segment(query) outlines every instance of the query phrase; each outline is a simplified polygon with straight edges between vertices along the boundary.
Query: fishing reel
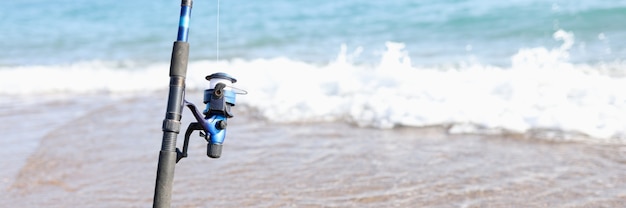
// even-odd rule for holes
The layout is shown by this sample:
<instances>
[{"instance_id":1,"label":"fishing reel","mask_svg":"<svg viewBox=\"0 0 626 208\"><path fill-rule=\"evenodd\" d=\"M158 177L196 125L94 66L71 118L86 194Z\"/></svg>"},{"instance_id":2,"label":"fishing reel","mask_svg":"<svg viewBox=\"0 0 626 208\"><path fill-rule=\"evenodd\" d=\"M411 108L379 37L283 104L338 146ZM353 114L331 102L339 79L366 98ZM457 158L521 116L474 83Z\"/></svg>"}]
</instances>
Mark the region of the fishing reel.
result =
<instances>
[{"instance_id":1,"label":"fishing reel","mask_svg":"<svg viewBox=\"0 0 626 208\"><path fill-rule=\"evenodd\" d=\"M231 86L238 80L225 73L215 73L205 77L210 83L210 87L204 91L204 104L206 104L205 110L201 113L194 104L185 100L184 103L191 111L197 122L192 122L188 127L185 134L184 142L182 152L176 147L177 157L177 162L181 159L187 156L188 145L191 134L196 130L200 131L200 135L208 142L207 147L207 156L211 158L219 158L221 155L223 143L226 135L227 119L234 116L231 111L231 107L235 106L236 94L245 94L248 92Z\"/></svg>"}]
</instances>

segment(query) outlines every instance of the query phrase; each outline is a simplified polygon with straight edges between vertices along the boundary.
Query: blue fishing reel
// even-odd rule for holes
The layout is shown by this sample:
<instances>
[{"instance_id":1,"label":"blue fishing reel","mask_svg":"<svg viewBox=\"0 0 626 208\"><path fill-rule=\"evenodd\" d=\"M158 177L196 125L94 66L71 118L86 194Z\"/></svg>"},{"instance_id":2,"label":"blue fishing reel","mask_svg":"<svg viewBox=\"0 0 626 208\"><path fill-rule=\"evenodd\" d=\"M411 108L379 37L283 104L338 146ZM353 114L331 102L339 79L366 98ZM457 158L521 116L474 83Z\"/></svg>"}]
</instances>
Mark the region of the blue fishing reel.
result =
<instances>
[{"instance_id":1,"label":"blue fishing reel","mask_svg":"<svg viewBox=\"0 0 626 208\"><path fill-rule=\"evenodd\" d=\"M234 116L231 111L231 107L235 106L236 94L247 94L244 90L238 89L231 86L238 80L225 73L215 73L205 77L210 83L210 87L204 91L204 104L207 104L205 109L201 114L194 104L185 100L185 104L192 112L197 121L190 124L185 134L184 146L182 152L177 148L178 156L177 161L187 156L189 138L193 131L197 130L201 131L200 136L205 138L208 143L207 148L207 156L213 158L219 158L221 155L223 143L226 135L227 119Z\"/></svg>"}]
</instances>

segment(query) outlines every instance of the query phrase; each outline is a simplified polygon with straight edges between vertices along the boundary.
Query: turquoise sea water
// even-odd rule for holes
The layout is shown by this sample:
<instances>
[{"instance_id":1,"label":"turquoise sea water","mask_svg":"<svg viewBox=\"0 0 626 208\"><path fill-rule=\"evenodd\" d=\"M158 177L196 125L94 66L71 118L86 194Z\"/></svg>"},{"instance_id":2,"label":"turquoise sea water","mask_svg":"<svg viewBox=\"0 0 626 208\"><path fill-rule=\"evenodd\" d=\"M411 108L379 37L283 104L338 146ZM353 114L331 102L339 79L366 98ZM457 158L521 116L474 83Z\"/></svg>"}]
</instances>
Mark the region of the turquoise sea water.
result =
<instances>
[{"instance_id":1,"label":"turquoise sea water","mask_svg":"<svg viewBox=\"0 0 626 208\"><path fill-rule=\"evenodd\" d=\"M377 1L350 0L342 1L319 0L291 1L268 0L264 1L224 0L220 2L220 53L223 59L248 59L282 57L312 63L324 64L333 61L342 43L351 48L363 47L363 51L355 63L376 64L385 47L384 42L389 41L405 43L414 65L445 65L471 61L502 66L510 65L509 57L522 48L544 47L551 48L561 45L552 39L552 34L559 29L572 32L577 40L570 52L572 63L590 63L620 61L626 56L626 17L626 1L617 0L601 1L534 0L501 2L484 0L452 1L411 1L407 0ZM114 1L23 0L0 2L0 29L0 39L4 49L0 51L0 66L33 65L48 65L98 60L104 61L167 62L171 42L175 39L180 1L174 0L141 0L124 2ZM190 41L192 45L191 56L193 60L216 59L216 19L217 1L196 0L192 13Z\"/></svg>"},{"instance_id":2,"label":"turquoise sea water","mask_svg":"<svg viewBox=\"0 0 626 208\"><path fill-rule=\"evenodd\" d=\"M452 133L520 133L552 138L573 135L589 137L594 141L623 143L626 139L626 96L626 87L626 1L591 1L538 0L494 1L479 0L413 1L405 0L383 1L344 0L260 1L220 0L219 39L218 34L218 1L196 0L192 12L189 41L191 46L187 90L198 90L206 87L205 76L218 71L230 73L240 80L237 84L251 93L238 100L269 120L279 122L346 122L354 125L378 128L444 126ZM22 0L0 2L0 102L9 105L13 96L30 97L52 94L72 97L87 94L147 93L166 89L172 43L176 38L180 0L140 0L124 2L116 1Z\"/></svg>"}]
</instances>

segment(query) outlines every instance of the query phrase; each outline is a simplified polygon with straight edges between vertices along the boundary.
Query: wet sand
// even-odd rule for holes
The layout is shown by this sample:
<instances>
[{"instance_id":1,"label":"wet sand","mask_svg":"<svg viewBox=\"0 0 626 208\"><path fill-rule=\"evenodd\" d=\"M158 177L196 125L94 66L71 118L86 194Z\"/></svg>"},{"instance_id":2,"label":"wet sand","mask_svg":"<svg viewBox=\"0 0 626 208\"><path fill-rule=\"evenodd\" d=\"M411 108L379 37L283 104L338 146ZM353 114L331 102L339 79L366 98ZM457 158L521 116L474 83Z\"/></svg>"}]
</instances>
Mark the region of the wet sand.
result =
<instances>
[{"instance_id":1,"label":"wet sand","mask_svg":"<svg viewBox=\"0 0 626 208\"><path fill-rule=\"evenodd\" d=\"M400 128L385 130L359 128L343 123L323 123L279 124L266 122L251 110L239 106L234 109L235 118L231 119L222 157L216 160L206 157L206 142L200 137L192 136L188 156L176 165L172 207L626 207L626 144L589 144L573 142L550 142L519 136L448 135L443 128ZM12 207L150 207L152 203L157 161L162 135L160 127L163 118L165 94L126 97L88 96L78 99L53 99L34 101L19 100L15 103L2 103L0 115L9 125L0 128L7 139L1 141L7 151L0 153L1 202ZM193 103L200 104L201 94L190 93ZM189 123L192 116L186 111L183 121ZM183 147L181 134L178 147Z\"/></svg>"}]
</instances>

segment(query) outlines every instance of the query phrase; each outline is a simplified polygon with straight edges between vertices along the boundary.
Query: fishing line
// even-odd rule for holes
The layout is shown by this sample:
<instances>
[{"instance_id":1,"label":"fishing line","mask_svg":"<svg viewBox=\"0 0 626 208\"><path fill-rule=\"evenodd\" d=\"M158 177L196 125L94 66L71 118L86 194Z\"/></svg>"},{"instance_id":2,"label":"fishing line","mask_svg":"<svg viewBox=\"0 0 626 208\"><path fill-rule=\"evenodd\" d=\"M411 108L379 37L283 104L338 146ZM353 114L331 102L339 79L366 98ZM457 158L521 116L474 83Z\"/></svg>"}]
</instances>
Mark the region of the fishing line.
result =
<instances>
[{"instance_id":1,"label":"fishing line","mask_svg":"<svg viewBox=\"0 0 626 208\"><path fill-rule=\"evenodd\" d=\"M220 32L220 0L217 0L217 16L216 33L216 62L220 61L219 60L219 48L220 50L219 44L220 40L219 36Z\"/></svg>"}]
</instances>

